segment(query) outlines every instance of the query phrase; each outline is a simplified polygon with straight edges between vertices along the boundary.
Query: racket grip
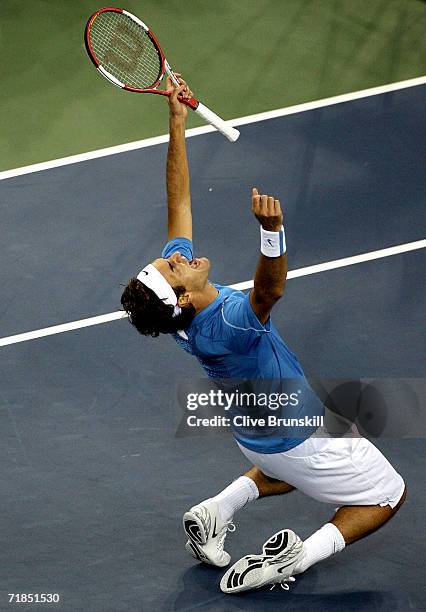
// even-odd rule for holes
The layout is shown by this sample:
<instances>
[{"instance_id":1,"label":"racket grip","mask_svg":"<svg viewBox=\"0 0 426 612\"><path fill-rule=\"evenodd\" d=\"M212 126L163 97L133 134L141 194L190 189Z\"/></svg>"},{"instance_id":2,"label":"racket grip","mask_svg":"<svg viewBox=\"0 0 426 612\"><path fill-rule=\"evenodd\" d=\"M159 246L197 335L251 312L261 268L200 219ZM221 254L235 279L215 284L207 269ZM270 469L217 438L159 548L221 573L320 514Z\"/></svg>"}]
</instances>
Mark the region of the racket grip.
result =
<instances>
[{"instance_id":1,"label":"racket grip","mask_svg":"<svg viewBox=\"0 0 426 612\"><path fill-rule=\"evenodd\" d=\"M211 124L229 140L229 141L234 142L239 138L240 132L236 129L230 126L222 119L203 104L199 102L197 107L194 109L197 114L203 118L206 122Z\"/></svg>"}]
</instances>

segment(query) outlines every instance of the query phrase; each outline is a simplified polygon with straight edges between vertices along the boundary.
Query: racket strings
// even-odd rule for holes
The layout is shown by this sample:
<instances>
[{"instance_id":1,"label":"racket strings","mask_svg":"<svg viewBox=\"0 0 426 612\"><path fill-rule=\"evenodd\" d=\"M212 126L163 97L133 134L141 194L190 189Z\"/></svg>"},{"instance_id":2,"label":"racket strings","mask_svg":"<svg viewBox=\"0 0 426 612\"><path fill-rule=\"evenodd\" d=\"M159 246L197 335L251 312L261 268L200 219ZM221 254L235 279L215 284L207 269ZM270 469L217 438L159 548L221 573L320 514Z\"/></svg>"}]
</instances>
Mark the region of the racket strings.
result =
<instances>
[{"instance_id":1,"label":"racket strings","mask_svg":"<svg viewBox=\"0 0 426 612\"><path fill-rule=\"evenodd\" d=\"M91 45L100 65L121 82L131 87L140 88L149 88L157 82L161 74L162 66L160 55L154 43L145 30L126 15L114 12L103 12L98 15L92 24L90 35Z\"/></svg>"}]
</instances>

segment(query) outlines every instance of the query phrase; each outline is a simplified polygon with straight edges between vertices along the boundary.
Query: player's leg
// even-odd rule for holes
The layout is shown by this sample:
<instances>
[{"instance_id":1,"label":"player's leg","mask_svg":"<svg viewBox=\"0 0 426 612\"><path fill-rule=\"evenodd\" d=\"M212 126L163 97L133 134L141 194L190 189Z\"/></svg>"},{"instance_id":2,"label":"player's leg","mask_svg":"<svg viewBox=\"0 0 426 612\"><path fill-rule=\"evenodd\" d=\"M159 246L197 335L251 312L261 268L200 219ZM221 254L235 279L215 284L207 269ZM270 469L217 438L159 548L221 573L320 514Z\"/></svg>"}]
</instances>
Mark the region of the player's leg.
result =
<instances>
[{"instance_id":1,"label":"player's leg","mask_svg":"<svg viewBox=\"0 0 426 612\"><path fill-rule=\"evenodd\" d=\"M283 494L292 491L294 487L264 474L258 467L253 466L249 471L235 480L222 491L215 496L201 502L193 507L184 515L183 522L185 532L188 537L186 548L191 555L201 561L220 566L226 566L230 560L230 556L223 548L225 538L228 530L233 530L232 521L235 513L250 502L265 496Z\"/></svg>"},{"instance_id":2,"label":"player's leg","mask_svg":"<svg viewBox=\"0 0 426 612\"><path fill-rule=\"evenodd\" d=\"M405 501L407 492L405 487L402 496L396 506L392 508L390 505L382 506L344 506L339 508L331 521L339 530L342 534L347 545L363 538L377 530L395 515Z\"/></svg>"},{"instance_id":3,"label":"player's leg","mask_svg":"<svg viewBox=\"0 0 426 612\"><path fill-rule=\"evenodd\" d=\"M406 499L406 488L395 508L389 505L383 506L378 505L368 506L344 506L339 508L330 522L326 524L303 542L303 554L294 569L294 575L304 572L310 567L320 561L325 559L342 550L348 545L369 535L381 527L394 516Z\"/></svg>"}]
</instances>

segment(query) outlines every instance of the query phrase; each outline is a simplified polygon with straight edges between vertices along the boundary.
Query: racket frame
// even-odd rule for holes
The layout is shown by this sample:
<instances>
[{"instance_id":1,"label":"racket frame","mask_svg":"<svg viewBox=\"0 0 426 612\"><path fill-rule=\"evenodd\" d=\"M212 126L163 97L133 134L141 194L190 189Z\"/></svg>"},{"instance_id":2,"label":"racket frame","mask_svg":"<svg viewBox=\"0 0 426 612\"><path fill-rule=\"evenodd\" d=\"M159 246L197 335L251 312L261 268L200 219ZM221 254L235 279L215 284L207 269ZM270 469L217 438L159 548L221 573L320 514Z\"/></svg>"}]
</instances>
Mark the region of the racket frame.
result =
<instances>
[{"instance_id":1,"label":"racket frame","mask_svg":"<svg viewBox=\"0 0 426 612\"><path fill-rule=\"evenodd\" d=\"M170 96L172 92L157 89L166 72L176 86L180 84L173 72L167 60L155 35L145 23L128 11L122 8L116 7L106 7L98 10L90 17L86 25L84 37L86 50L91 60L99 72L112 83L124 90L136 93L149 93L161 95ZM132 20L139 26L143 28L153 43L160 60L160 68L157 79L149 88L136 88L123 83L103 67L95 54L91 41L90 33L93 22L102 12L111 12L122 13ZM179 101L194 110L199 116L212 125L232 142L236 141L240 135L239 131L232 127L212 111L203 104L193 97L187 99L181 95L178 96Z\"/></svg>"},{"instance_id":2,"label":"racket frame","mask_svg":"<svg viewBox=\"0 0 426 612\"><path fill-rule=\"evenodd\" d=\"M91 60L95 66L102 75L119 88L136 93L152 93L162 95L170 96L171 92L157 89L164 76L165 72L169 75L172 81L175 85L179 86L179 82L166 59L159 43L155 35L144 22L128 11L124 9L116 7L107 7L98 10L90 17L86 25L84 38L87 52ZM91 41L90 33L91 27L94 21L100 14L105 12L111 12L122 13L132 20L145 30L152 42L159 56L161 67L156 81L149 88L138 88L132 87L120 81L102 66L94 51ZM180 101L195 110L198 106L199 102L194 98L186 98L179 96Z\"/></svg>"}]
</instances>

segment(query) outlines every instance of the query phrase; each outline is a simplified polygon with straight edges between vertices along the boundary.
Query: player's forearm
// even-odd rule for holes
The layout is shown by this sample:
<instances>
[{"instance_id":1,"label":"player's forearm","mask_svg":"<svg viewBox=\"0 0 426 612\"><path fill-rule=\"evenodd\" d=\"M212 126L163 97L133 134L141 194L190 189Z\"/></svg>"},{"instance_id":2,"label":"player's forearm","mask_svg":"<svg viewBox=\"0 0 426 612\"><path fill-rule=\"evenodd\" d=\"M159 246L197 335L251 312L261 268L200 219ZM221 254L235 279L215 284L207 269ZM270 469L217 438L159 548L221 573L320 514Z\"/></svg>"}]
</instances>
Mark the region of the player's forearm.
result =
<instances>
[{"instance_id":1,"label":"player's forearm","mask_svg":"<svg viewBox=\"0 0 426 612\"><path fill-rule=\"evenodd\" d=\"M170 137L168 149L166 175L168 210L168 229L169 239L177 235L192 238L192 222L190 192L190 184L188 163L186 151L185 136L185 118L170 115Z\"/></svg>"},{"instance_id":2,"label":"player's forearm","mask_svg":"<svg viewBox=\"0 0 426 612\"><path fill-rule=\"evenodd\" d=\"M250 296L250 302L255 313L262 324L266 323L269 317L272 308L283 294L287 275L287 261L285 239L283 224L283 216L279 200L271 196L259 194L257 188L252 189L252 211L261 225L261 253L255 275L254 282L254 288Z\"/></svg>"},{"instance_id":3,"label":"player's forearm","mask_svg":"<svg viewBox=\"0 0 426 612\"><path fill-rule=\"evenodd\" d=\"M258 263L254 280L254 287L252 297L254 303L261 304L265 306L272 305L282 297L285 286L287 274L287 253L279 257L267 257L261 253Z\"/></svg>"}]
</instances>

